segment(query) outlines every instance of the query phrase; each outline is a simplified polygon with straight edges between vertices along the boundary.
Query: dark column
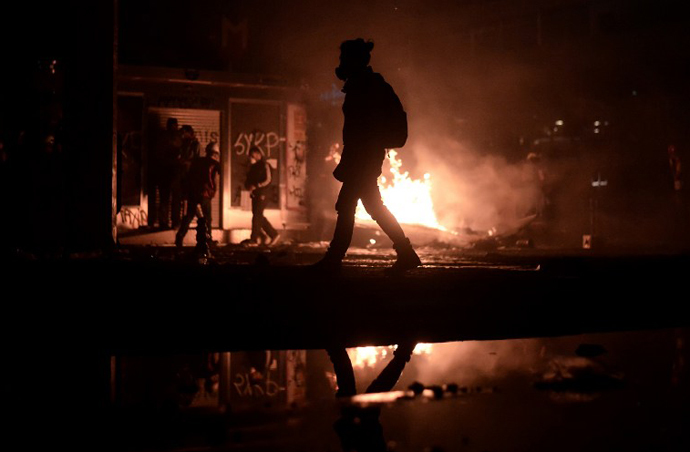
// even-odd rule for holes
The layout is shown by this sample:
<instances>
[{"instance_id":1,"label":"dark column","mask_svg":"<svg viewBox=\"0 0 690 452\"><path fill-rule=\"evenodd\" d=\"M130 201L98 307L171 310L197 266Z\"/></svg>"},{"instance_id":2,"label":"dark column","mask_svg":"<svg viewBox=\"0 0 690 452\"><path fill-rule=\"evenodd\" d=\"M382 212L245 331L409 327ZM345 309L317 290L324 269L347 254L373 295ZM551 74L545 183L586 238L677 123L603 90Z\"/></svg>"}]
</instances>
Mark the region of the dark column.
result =
<instances>
[{"instance_id":1,"label":"dark column","mask_svg":"<svg viewBox=\"0 0 690 452\"><path fill-rule=\"evenodd\" d=\"M65 98L64 115L66 139L65 154L67 163L68 209L67 215L68 245L73 250L107 250L115 244L116 186L116 123L115 80L117 47L116 0L109 2L92 2L85 0L70 1L67 15L63 18L65 28L70 31L65 50Z\"/></svg>"}]
</instances>

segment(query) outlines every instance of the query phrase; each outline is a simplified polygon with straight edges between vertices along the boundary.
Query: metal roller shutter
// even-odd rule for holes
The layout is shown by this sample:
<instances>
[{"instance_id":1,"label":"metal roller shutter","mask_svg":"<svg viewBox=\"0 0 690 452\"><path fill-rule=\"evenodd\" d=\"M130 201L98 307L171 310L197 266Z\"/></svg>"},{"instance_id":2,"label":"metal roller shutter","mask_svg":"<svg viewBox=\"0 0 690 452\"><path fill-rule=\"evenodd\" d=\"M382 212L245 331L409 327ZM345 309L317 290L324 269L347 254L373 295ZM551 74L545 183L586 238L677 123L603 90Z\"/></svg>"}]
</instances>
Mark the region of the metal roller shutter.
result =
<instances>
[{"instance_id":1,"label":"metal roller shutter","mask_svg":"<svg viewBox=\"0 0 690 452\"><path fill-rule=\"evenodd\" d=\"M156 115L161 129L165 129L166 123L168 118L176 118L180 127L184 125L190 125L194 129L196 137L200 141L202 155L204 155L205 146L211 141L215 141L220 143L220 111L216 110L183 109L179 108L163 108L153 107L149 109L149 113ZM217 229L220 224L220 195L222 184L222 179L219 184L219 190L212 202L212 226ZM221 154L224 152L221 147Z\"/></svg>"}]
</instances>

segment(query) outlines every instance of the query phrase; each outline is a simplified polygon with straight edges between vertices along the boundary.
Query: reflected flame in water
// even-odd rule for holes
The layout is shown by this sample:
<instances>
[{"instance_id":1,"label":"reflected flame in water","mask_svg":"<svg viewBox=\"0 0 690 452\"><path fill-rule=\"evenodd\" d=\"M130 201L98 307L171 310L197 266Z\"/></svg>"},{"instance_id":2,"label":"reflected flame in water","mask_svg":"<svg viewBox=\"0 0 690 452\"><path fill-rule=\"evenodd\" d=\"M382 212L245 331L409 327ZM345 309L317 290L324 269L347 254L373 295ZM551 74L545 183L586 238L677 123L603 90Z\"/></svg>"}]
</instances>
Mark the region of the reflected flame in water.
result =
<instances>
[{"instance_id":1,"label":"reflected flame in water","mask_svg":"<svg viewBox=\"0 0 690 452\"><path fill-rule=\"evenodd\" d=\"M374 367L379 362L385 359L394 352L397 346L368 346L364 347L358 347L346 349L354 368ZM413 352L414 355L430 355L433 350L433 344L427 343L418 343Z\"/></svg>"}]
</instances>

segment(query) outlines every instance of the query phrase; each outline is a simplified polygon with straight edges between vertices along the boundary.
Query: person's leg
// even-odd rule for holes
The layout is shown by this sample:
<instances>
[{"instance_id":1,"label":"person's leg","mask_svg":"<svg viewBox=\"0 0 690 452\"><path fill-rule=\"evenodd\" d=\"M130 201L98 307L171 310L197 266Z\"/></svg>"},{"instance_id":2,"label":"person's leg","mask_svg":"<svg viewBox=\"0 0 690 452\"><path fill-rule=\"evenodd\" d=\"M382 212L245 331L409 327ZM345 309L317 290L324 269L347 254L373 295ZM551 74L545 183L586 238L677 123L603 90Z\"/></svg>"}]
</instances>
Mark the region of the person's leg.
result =
<instances>
[{"instance_id":1,"label":"person's leg","mask_svg":"<svg viewBox=\"0 0 690 452\"><path fill-rule=\"evenodd\" d=\"M394 357L369 386L366 391L366 393L388 392L393 388L399 379L402 372L406 364L410 359L417 343L411 342L399 344L394 353Z\"/></svg>"},{"instance_id":2,"label":"person's leg","mask_svg":"<svg viewBox=\"0 0 690 452\"><path fill-rule=\"evenodd\" d=\"M196 215L196 208L197 204L196 201L189 200L187 206L187 211L180 224L180 227L176 235L176 246L181 247L185 236L188 231L189 225Z\"/></svg>"},{"instance_id":3,"label":"person's leg","mask_svg":"<svg viewBox=\"0 0 690 452\"><path fill-rule=\"evenodd\" d=\"M213 239L212 238L212 199L207 198L203 198L200 204L202 214L206 220L206 234L209 240Z\"/></svg>"},{"instance_id":4,"label":"person's leg","mask_svg":"<svg viewBox=\"0 0 690 452\"><path fill-rule=\"evenodd\" d=\"M327 255L335 260L342 260L344 257L348 248L349 248L354 230L356 208L359 197L359 191L360 187L357 183L345 182L341 188L336 204L337 219L333 237L328 250Z\"/></svg>"},{"instance_id":5,"label":"person's leg","mask_svg":"<svg viewBox=\"0 0 690 452\"><path fill-rule=\"evenodd\" d=\"M170 208L171 184L169 176L162 176L159 186L160 201L158 221L159 221L159 227L164 228L168 228L170 223L169 224L170 216Z\"/></svg>"},{"instance_id":6,"label":"person's leg","mask_svg":"<svg viewBox=\"0 0 690 452\"><path fill-rule=\"evenodd\" d=\"M250 239L253 242L257 243L261 243L264 236L261 230L262 221L261 220L262 215L261 202L261 197L258 195L252 197L252 229Z\"/></svg>"},{"instance_id":7,"label":"person's leg","mask_svg":"<svg viewBox=\"0 0 690 452\"><path fill-rule=\"evenodd\" d=\"M397 254L397 259L394 265L389 270L393 273L401 272L415 268L421 265L421 261L412 246L409 240L405 235L399 223L383 203L378 186L375 181L366 183L361 192L362 203L367 211L392 241Z\"/></svg>"},{"instance_id":8,"label":"person's leg","mask_svg":"<svg viewBox=\"0 0 690 452\"><path fill-rule=\"evenodd\" d=\"M177 174L173 178L171 184L171 224L173 228L177 228L180 222L181 215L182 201L181 175Z\"/></svg>"},{"instance_id":9,"label":"person's leg","mask_svg":"<svg viewBox=\"0 0 690 452\"><path fill-rule=\"evenodd\" d=\"M151 171L149 174L148 189L147 197L148 201L147 224L149 227L153 227L158 220L159 214L159 207L157 201L157 195L159 191L159 185L156 174Z\"/></svg>"},{"instance_id":10,"label":"person's leg","mask_svg":"<svg viewBox=\"0 0 690 452\"><path fill-rule=\"evenodd\" d=\"M386 234L393 242L394 246L403 244L406 239L405 235L400 225L394 216L390 212L383 202L376 180L367 182L361 192L362 203L366 210Z\"/></svg>"},{"instance_id":11,"label":"person's leg","mask_svg":"<svg viewBox=\"0 0 690 452\"><path fill-rule=\"evenodd\" d=\"M270 238L272 242L278 234L274 227L271 224L264 214L264 211L268 203L267 197L262 195L260 198L259 205L257 211L259 215L260 221L260 227Z\"/></svg>"},{"instance_id":12,"label":"person's leg","mask_svg":"<svg viewBox=\"0 0 690 452\"><path fill-rule=\"evenodd\" d=\"M336 394L337 397L341 397L354 396L356 393L356 386L354 372L351 361L345 348L332 348L326 350L333 365L337 380L338 390Z\"/></svg>"}]
</instances>

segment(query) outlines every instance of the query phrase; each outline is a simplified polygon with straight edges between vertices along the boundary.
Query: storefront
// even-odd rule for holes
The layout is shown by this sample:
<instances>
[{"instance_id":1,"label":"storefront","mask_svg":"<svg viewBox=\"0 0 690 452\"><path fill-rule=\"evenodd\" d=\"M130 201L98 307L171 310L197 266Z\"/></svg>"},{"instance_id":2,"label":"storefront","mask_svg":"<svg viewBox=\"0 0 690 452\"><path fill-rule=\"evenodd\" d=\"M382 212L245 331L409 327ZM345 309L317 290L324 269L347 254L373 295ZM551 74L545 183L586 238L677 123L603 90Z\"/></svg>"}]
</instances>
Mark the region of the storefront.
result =
<instances>
[{"instance_id":1,"label":"storefront","mask_svg":"<svg viewBox=\"0 0 690 452\"><path fill-rule=\"evenodd\" d=\"M279 80L207 71L203 72L175 69L121 67L118 81L118 160L119 198L118 228L123 229L153 228L163 223L155 209L161 204L160 193L151 177L160 166L156 156L156 141L164 132L168 118L176 118L179 126L188 125L192 127L202 150L212 141L219 143L221 168L219 191L213 201L213 227L225 231L224 240L235 241L245 236L251 227L251 205L249 195L243 185L248 166L248 154L251 147L258 146L273 169L269 205L265 214L276 228L287 231L299 231L307 228L306 185L306 112L299 90L282 84Z\"/></svg>"}]
</instances>

